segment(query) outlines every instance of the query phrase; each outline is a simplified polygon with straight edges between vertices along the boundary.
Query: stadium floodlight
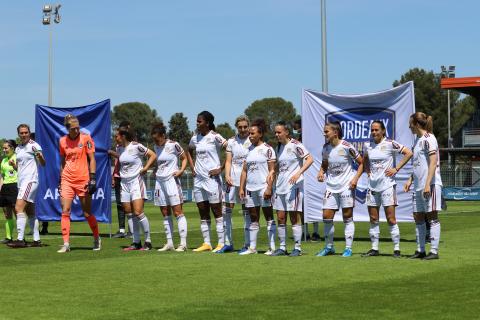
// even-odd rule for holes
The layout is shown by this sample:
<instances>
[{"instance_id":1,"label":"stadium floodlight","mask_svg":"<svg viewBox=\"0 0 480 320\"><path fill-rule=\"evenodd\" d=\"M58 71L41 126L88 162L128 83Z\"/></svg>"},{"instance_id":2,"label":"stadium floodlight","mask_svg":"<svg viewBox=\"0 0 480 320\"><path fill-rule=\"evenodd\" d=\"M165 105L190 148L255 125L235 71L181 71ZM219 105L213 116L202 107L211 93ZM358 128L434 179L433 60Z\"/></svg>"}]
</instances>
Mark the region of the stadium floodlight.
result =
<instances>
[{"instance_id":1,"label":"stadium floodlight","mask_svg":"<svg viewBox=\"0 0 480 320\"><path fill-rule=\"evenodd\" d=\"M448 73L448 77L451 78L455 78L455 66L449 66Z\"/></svg>"},{"instance_id":2,"label":"stadium floodlight","mask_svg":"<svg viewBox=\"0 0 480 320\"><path fill-rule=\"evenodd\" d=\"M52 88L53 66L53 32L51 20L53 16L53 21L56 24L60 23L61 17L59 13L59 9L61 8L61 4L56 4L52 5L48 4L43 6L43 19L42 21L43 25L50 25L49 40L49 71L48 94L48 106L52 106L53 103L52 98Z\"/></svg>"},{"instance_id":3,"label":"stadium floodlight","mask_svg":"<svg viewBox=\"0 0 480 320\"><path fill-rule=\"evenodd\" d=\"M447 88L447 110L448 134L447 147L449 148L453 148L453 139L452 141L450 126L451 128L451 119L450 115L451 111L450 92L449 88L448 90ZM452 65L448 66L448 70L443 64L441 67L441 78L455 78L455 66ZM450 152L448 152L448 164L451 165L451 159Z\"/></svg>"}]
</instances>

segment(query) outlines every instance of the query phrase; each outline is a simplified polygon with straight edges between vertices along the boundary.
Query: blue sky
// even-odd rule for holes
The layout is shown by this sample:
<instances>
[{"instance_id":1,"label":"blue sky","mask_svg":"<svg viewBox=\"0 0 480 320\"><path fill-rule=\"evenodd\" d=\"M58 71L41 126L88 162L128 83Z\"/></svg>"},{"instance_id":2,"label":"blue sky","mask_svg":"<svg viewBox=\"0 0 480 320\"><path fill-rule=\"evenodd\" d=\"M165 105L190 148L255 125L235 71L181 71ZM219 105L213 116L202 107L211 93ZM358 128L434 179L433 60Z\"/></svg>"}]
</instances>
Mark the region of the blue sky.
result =
<instances>
[{"instance_id":1,"label":"blue sky","mask_svg":"<svg viewBox=\"0 0 480 320\"><path fill-rule=\"evenodd\" d=\"M139 101L150 104L166 122L173 113L181 111L188 116L192 127L197 113L205 109L210 110L216 117L216 123L230 122L256 99L279 96L293 102L299 113L301 106L301 89L321 89L321 39L320 0L229 0L123 1L63 0L61 10L62 22L54 27L54 78L53 87L54 107L84 106L110 97L113 106L124 102ZM476 30L480 1L414 0L391 1L381 0L327 0L327 12L329 92L334 93L358 93L379 91L391 87L393 81L413 66L438 71L441 65L457 65L457 76L480 76L478 54L480 47ZM22 122L34 124L34 105L48 103L48 28L41 23L43 1L21 0L4 3L0 28L0 106L2 110L0 137L16 137L15 127Z\"/></svg>"}]
</instances>

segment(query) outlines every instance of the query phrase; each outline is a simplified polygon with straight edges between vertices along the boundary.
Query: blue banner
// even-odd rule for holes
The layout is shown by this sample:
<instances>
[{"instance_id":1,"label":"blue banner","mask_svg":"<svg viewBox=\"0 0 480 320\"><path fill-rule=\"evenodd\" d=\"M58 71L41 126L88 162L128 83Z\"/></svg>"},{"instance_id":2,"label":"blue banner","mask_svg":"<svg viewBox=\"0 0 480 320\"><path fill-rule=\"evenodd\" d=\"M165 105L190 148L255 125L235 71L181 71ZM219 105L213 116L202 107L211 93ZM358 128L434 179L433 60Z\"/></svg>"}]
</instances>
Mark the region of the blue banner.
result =
<instances>
[{"instance_id":1,"label":"blue banner","mask_svg":"<svg viewBox=\"0 0 480 320\"><path fill-rule=\"evenodd\" d=\"M35 140L42 147L44 156L46 160L46 166L39 171L39 184L36 201L36 215L40 221L59 221L61 217L61 207L58 189L60 166L59 139L67 133L64 123L64 116L70 113L78 117L82 132L90 134L94 141L95 147L97 192L92 196L92 212L99 222L111 223L111 170L108 152L111 146L110 100L106 100L101 102L87 106L72 108L58 108L36 105L35 122L36 133ZM71 218L72 221L85 221L78 197L73 202Z\"/></svg>"},{"instance_id":2,"label":"blue banner","mask_svg":"<svg viewBox=\"0 0 480 320\"><path fill-rule=\"evenodd\" d=\"M442 191L444 199L447 200L480 200L480 187L474 187L470 188L466 187L444 187Z\"/></svg>"},{"instance_id":3,"label":"blue banner","mask_svg":"<svg viewBox=\"0 0 480 320\"><path fill-rule=\"evenodd\" d=\"M386 128L386 136L410 148L413 144L413 135L408 127L409 117L415 111L413 82L408 82L394 88L380 92L350 95L341 95L307 90L303 90L302 101L302 129L303 143L312 155L315 163L305 173L305 185L304 208L305 222L322 221L323 197L325 190L325 183L318 183L317 176L322 160L322 150L324 142L323 130L326 122L339 121L342 128L343 138L352 144L361 153L364 143L370 139L370 126L373 120L381 120ZM397 221L413 221L412 212L413 212L411 192L403 193L403 185L412 172L412 165L409 161L402 170L396 175L397 187L397 194L399 205L396 209L396 215ZM365 173L359 180L356 190L355 199L354 217L355 221L370 221L366 204L367 177ZM403 156L399 155L396 160L397 162ZM341 214L335 218L341 220ZM383 213L380 218L384 221Z\"/></svg>"}]
</instances>

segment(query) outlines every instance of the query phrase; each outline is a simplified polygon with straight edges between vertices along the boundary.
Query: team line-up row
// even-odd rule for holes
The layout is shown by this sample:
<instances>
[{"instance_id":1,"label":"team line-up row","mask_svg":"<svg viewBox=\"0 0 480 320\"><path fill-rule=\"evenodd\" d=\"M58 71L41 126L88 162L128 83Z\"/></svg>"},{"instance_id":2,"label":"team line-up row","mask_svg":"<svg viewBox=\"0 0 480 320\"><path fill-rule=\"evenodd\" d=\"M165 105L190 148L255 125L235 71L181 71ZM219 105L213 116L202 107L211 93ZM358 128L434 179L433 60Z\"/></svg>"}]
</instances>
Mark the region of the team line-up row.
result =
<instances>
[{"instance_id":1,"label":"team line-up row","mask_svg":"<svg viewBox=\"0 0 480 320\"><path fill-rule=\"evenodd\" d=\"M113 181L119 206L120 235L125 233L125 215L134 238L132 244L123 250L151 250L150 223L143 210L146 191L143 175L154 165L156 178L154 200L164 217L166 243L159 251L174 251L183 252L187 250L187 222L182 209L183 200L179 178L189 164L194 177L193 195L199 211L203 243L194 252L210 251L224 253L234 251L232 233L232 213L235 205L241 205L244 219L244 243L239 255L256 254L261 211L266 221L268 236L268 249L265 254L275 256L287 255L287 218L291 220L294 246L289 256L302 256L303 174L313 163L313 157L300 141L291 137L292 129L286 122L278 122L274 128L278 144L275 149L263 141L267 129L264 119L249 120L247 116L240 116L234 121L238 134L227 140L215 132L214 117L209 111L203 111L197 115L197 128L185 152L179 143L168 139L165 126L160 123L152 127L151 136L155 143L154 151L135 141L135 131L129 122L121 123L115 134L117 149L108 153L115 158ZM364 171L368 176L367 204L370 217L370 235L372 248L362 256L379 256L379 207L384 207L394 247L393 256L400 257L400 232L394 215L397 204L395 175L413 156L413 173L402 189L407 193L413 183L413 213L416 224L417 251L410 258L438 259L438 246L440 238L440 224L437 213L441 208L441 182L437 141L432 132L432 118L418 111L410 116L409 127L416 138L412 149L386 137L384 122L373 121L370 128L371 140L363 146L362 156L349 142L342 140L342 129L339 122L326 123L324 127L325 144L322 153L322 162L317 181L327 184L323 202L323 214L325 246L316 256L327 256L335 253L333 219L336 211L341 210L344 222L345 246L342 257L351 257L355 228L353 219L354 193L358 180ZM7 242L10 247L26 247L24 236L27 216L33 230L34 246L41 246L37 220L33 209L38 182L38 165L46 165L41 146L31 139L29 125L21 124L17 129L22 144L16 146L14 140L8 140L3 147L5 157L1 165L3 184L0 194L0 201L7 219ZM91 136L81 132L78 117L68 114L63 122L69 133L60 138L61 178L59 186L62 208L61 224L63 243L59 253L70 252L70 215L73 200L77 195L94 238L93 251L102 249L96 218L91 212L91 196L96 190L95 144ZM213 215L218 241L214 249L210 238L211 220L210 211ZM175 249L173 242L173 213L177 221L180 243ZM430 238L431 246L428 256L425 249L426 220L431 224ZM13 231L13 211L17 219L17 241L10 241ZM226 160L223 167L220 160L220 151L226 149ZM398 164L396 160L397 153L403 155ZM220 176L225 169L225 184ZM145 238L142 246L141 232ZM275 246L278 235L279 247ZM273 217L276 210L277 222Z\"/></svg>"}]
</instances>

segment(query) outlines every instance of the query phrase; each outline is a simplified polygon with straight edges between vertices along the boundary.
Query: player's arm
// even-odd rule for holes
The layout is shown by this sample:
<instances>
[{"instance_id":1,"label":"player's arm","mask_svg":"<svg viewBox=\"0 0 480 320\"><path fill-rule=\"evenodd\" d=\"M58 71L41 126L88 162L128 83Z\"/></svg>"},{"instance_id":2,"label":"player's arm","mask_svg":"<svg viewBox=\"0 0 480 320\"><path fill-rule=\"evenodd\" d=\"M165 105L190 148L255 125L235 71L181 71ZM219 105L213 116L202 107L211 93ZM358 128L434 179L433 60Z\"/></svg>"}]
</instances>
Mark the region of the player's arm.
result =
<instances>
[{"instance_id":1,"label":"player's arm","mask_svg":"<svg viewBox=\"0 0 480 320\"><path fill-rule=\"evenodd\" d=\"M274 160L270 160L272 161L267 162L268 166L268 170L269 172L267 178L267 187L264 193L264 199L270 199L272 195L272 191L275 173L275 165L276 161Z\"/></svg>"},{"instance_id":2,"label":"player's arm","mask_svg":"<svg viewBox=\"0 0 480 320\"><path fill-rule=\"evenodd\" d=\"M243 165L241 174L240 179L239 195L241 199L244 199L245 197L245 189L246 183L247 171L246 162L244 162Z\"/></svg>"},{"instance_id":3,"label":"player's arm","mask_svg":"<svg viewBox=\"0 0 480 320\"><path fill-rule=\"evenodd\" d=\"M187 154L187 158L189 166L191 170L193 176L195 177L196 173L194 169L195 165L194 166L193 155L194 149L189 146Z\"/></svg>"},{"instance_id":4,"label":"player's arm","mask_svg":"<svg viewBox=\"0 0 480 320\"><path fill-rule=\"evenodd\" d=\"M40 164L41 166L45 166L46 162L42 152L40 151L36 151L34 154L36 158Z\"/></svg>"},{"instance_id":5,"label":"player's arm","mask_svg":"<svg viewBox=\"0 0 480 320\"><path fill-rule=\"evenodd\" d=\"M437 162L437 157L436 153L430 153L429 156L428 173L425 184L424 191L424 195L426 196L430 196L431 192L430 187L431 182L435 173Z\"/></svg>"},{"instance_id":6,"label":"player's arm","mask_svg":"<svg viewBox=\"0 0 480 320\"><path fill-rule=\"evenodd\" d=\"M413 154L413 153L410 149L406 147L402 147L401 152L400 152L403 156L399 163L398 163L396 167L387 169L385 173L386 173L386 176L393 176L398 173L400 169L404 167L407 162L412 158Z\"/></svg>"},{"instance_id":7,"label":"player's arm","mask_svg":"<svg viewBox=\"0 0 480 320\"><path fill-rule=\"evenodd\" d=\"M143 168L140 170L140 174L142 175L147 172L149 168L153 165L156 160L156 154L153 150L149 149L147 149L146 155L147 157L147 161Z\"/></svg>"},{"instance_id":8,"label":"player's arm","mask_svg":"<svg viewBox=\"0 0 480 320\"><path fill-rule=\"evenodd\" d=\"M312 156L311 155L307 155L303 160L303 164L301 168L289 179L289 183L291 184L295 184L299 177L313 164L314 160Z\"/></svg>"},{"instance_id":9,"label":"player's arm","mask_svg":"<svg viewBox=\"0 0 480 320\"><path fill-rule=\"evenodd\" d=\"M16 172L18 169L18 168L16 160L14 160L13 158L8 161L8 162L11 167L12 165L12 167Z\"/></svg>"},{"instance_id":10,"label":"player's arm","mask_svg":"<svg viewBox=\"0 0 480 320\"><path fill-rule=\"evenodd\" d=\"M364 155L363 153L364 170L367 174L367 176L370 176L371 172L370 161L368 155L368 151L365 151Z\"/></svg>"},{"instance_id":11,"label":"player's arm","mask_svg":"<svg viewBox=\"0 0 480 320\"><path fill-rule=\"evenodd\" d=\"M364 162L362 157L359 153L356 158L354 160L358 165L357 171L355 175L350 183L350 189L355 189L357 185L359 179L363 172L363 164Z\"/></svg>"},{"instance_id":12,"label":"player's arm","mask_svg":"<svg viewBox=\"0 0 480 320\"><path fill-rule=\"evenodd\" d=\"M95 152L89 152L87 154L89 166L89 181L87 185L87 189L89 194L92 195L96 192L97 189L96 184L96 167Z\"/></svg>"},{"instance_id":13,"label":"player's arm","mask_svg":"<svg viewBox=\"0 0 480 320\"><path fill-rule=\"evenodd\" d=\"M232 158L232 153L228 151L226 153L226 157L224 165L225 165L225 179L227 184L231 186L233 185L233 183L231 179L231 168Z\"/></svg>"},{"instance_id":14,"label":"player's arm","mask_svg":"<svg viewBox=\"0 0 480 320\"><path fill-rule=\"evenodd\" d=\"M108 150L108 152L107 152L109 156L115 158L119 158L120 155L115 151L113 150Z\"/></svg>"},{"instance_id":15,"label":"player's arm","mask_svg":"<svg viewBox=\"0 0 480 320\"><path fill-rule=\"evenodd\" d=\"M176 171L173 175L174 177L178 177L182 175L184 172L187 166L187 157L185 152L182 152L179 156L179 157L181 161L181 165L180 169Z\"/></svg>"},{"instance_id":16,"label":"player's arm","mask_svg":"<svg viewBox=\"0 0 480 320\"><path fill-rule=\"evenodd\" d=\"M321 164L320 169L317 176L317 180L321 182L324 182L325 180L325 174L327 173L328 165L328 161L327 159L323 159Z\"/></svg>"},{"instance_id":17,"label":"player's arm","mask_svg":"<svg viewBox=\"0 0 480 320\"><path fill-rule=\"evenodd\" d=\"M61 180L63 172L63 170L65 166L65 158L64 156L60 156L60 170L59 177L58 190L60 193L61 189Z\"/></svg>"}]
</instances>

